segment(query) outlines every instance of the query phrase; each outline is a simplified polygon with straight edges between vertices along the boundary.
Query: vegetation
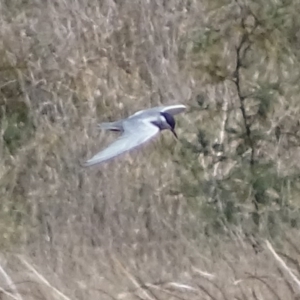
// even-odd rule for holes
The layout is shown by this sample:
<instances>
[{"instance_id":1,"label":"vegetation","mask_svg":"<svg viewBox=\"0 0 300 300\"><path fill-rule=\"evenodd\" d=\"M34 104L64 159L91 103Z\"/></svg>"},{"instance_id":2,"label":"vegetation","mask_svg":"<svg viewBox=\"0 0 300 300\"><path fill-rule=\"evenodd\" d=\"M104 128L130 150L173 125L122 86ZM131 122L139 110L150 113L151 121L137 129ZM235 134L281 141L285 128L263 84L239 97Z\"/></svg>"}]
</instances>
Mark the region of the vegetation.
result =
<instances>
[{"instance_id":1,"label":"vegetation","mask_svg":"<svg viewBox=\"0 0 300 300\"><path fill-rule=\"evenodd\" d=\"M300 169L299 100L300 54L299 50L300 4L295 0L283 1L267 0L260 3L254 0L148 1L75 1L8 0L0 2L0 198L0 277L1 297L23 299L196 299L296 299L299 292L299 223ZM113 140L115 135L97 130L97 122L125 117L142 108L183 102L188 108L186 114L177 118L178 143L166 132L147 147L97 168L83 169L80 163Z\"/></svg>"}]
</instances>

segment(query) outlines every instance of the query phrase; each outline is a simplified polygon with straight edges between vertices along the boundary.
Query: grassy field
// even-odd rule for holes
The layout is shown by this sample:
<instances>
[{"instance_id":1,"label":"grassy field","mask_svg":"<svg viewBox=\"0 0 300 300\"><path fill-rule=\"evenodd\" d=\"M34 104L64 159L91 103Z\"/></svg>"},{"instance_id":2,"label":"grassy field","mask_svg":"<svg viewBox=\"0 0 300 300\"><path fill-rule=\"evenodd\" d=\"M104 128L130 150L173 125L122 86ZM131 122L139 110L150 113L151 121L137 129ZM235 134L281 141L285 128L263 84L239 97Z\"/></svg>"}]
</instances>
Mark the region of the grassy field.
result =
<instances>
[{"instance_id":1,"label":"grassy field","mask_svg":"<svg viewBox=\"0 0 300 300\"><path fill-rule=\"evenodd\" d=\"M297 0L283 1L267 0L260 4L255 1L203 0L105 1L53 0L9 0L0 2L0 108L0 299L242 299L299 299L300 291L299 242L300 110L299 94L300 60L300 5ZM166 131L146 147L96 168L82 168L80 164L115 139L115 134L98 131L97 123L126 117L140 109L179 103L186 104L187 112L176 117L179 142Z\"/></svg>"}]
</instances>

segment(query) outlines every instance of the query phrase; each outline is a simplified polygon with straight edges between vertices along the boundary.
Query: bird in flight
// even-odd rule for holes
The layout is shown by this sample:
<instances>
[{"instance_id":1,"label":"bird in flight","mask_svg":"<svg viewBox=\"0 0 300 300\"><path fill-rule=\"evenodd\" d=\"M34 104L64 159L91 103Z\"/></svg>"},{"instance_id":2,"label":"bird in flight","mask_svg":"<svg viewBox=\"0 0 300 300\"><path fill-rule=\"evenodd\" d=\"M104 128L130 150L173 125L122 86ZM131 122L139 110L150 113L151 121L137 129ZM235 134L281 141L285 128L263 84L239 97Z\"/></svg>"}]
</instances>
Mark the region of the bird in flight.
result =
<instances>
[{"instance_id":1,"label":"bird in flight","mask_svg":"<svg viewBox=\"0 0 300 300\"><path fill-rule=\"evenodd\" d=\"M156 136L161 131L166 129L171 131L177 139L177 135L175 131L175 122L174 115L181 113L187 108L183 105L179 104L177 105L165 106L161 106L139 111L125 119L113 122L108 122L99 124L98 127L105 130L116 131L123 133L117 140L85 162L83 166L87 167L102 163L110 160L143 144Z\"/></svg>"}]
</instances>

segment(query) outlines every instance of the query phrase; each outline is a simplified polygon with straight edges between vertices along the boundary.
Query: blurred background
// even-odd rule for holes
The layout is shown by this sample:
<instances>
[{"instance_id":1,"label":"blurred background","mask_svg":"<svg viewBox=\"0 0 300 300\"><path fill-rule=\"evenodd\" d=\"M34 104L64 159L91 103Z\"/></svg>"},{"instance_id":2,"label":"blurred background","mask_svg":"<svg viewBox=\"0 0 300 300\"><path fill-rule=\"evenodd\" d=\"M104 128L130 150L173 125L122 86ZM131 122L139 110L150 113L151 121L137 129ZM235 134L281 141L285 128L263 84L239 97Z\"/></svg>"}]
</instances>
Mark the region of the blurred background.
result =
<instances>
[{"instance_id":1,"label":"blurred background","mask_svg":"<svg viewBox=\"0 0 300 300\"><path fill-rule=\"evenodd\" d=\"M244 0L155 0L147 1L91 0L87 1L73 0L1 0L0 8L0 299L7 299L225 299L299 299L300 208L300 84L300 2L295 0ZM117 134L98 131L96 123L124 118L141 109L171 104L185 104L188 111L176 117L179 142L168 132L164 132L146 147L96 168L82 168L80 164L114 140Z\"/></svg>"}]
</instances>

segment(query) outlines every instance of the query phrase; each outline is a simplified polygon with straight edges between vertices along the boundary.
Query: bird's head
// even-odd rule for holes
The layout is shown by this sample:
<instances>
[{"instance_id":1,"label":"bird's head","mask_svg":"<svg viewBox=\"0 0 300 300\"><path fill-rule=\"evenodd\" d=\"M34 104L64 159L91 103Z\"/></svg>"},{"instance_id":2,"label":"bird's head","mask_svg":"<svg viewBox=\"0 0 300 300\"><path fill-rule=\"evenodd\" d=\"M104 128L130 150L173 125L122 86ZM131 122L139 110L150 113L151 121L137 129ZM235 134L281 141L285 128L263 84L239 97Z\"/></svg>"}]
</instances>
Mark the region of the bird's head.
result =
<instances>
[{"instance_id":1,"label":"bird's head","mask_svg":"<svg viewBox=\"0 0 300 300\"><path fill-rule=\"evenodd\" d=\"M175 131L175 125L176 123L174 118L173 115L170 114L166 112L162 112L160 113L164 120L164 125L163 123L164 128L162 129L169 129L174 135L177 139L178 139L177 135Z\"/></svg>"}]
</instances>

